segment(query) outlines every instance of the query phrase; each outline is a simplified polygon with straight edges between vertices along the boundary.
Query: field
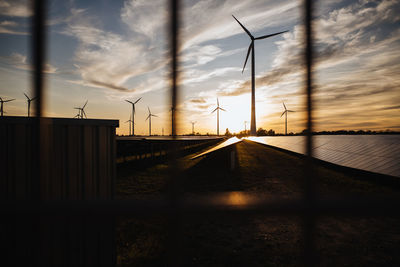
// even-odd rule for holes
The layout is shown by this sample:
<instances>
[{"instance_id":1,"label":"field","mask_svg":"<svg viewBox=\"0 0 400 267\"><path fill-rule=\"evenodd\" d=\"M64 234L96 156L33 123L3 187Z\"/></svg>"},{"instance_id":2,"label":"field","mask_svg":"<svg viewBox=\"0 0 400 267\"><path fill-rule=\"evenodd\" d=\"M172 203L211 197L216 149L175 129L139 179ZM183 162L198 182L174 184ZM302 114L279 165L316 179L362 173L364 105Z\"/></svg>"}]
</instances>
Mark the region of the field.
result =
<instances>
[{"instance_id":1,"label":"field","mask_svg":"<svg viewBox=\"0 0 400 267\"><path fill-rule=\"evenodd\" d=\"M255 215L238 217L233 216L200 217L196 216L183 218L181 226L181 241L180 258L182 265L201 266L298 266L301 262L303 238L302 231L302 220L295 216L286 217L278 216ZM236 168L231 172L230 167L229 151L221 151L204 158L190 160L191 155L181 158L179 162L183 169L182 182L185 197L210 196L224 192L235 200L243 194L266 197L297 198L301 196L301 183L304 160L296 156L247 141L235 145L236 155ZM400 235L399 218L379 217L331 217L318 217L316 234L317 252L316 259L321 266L355 265L360 266L400 266L400 256L397 252L400 247ZM164 266L167 259L167 218L159 214L147 219L119 218L117 224L118 265L123 266L131 265L140 266ZM125 166L118 169L117 188L117 199L161 199L167 191L168 167L164 162L154 166L141 168ZM319 179L317 186L318 193L322 196L335 196L350 195L354 196L399 197L398 189L366 181L361 173L348 173L317 164L316 169Z\"/></svg>"}]
</instances>

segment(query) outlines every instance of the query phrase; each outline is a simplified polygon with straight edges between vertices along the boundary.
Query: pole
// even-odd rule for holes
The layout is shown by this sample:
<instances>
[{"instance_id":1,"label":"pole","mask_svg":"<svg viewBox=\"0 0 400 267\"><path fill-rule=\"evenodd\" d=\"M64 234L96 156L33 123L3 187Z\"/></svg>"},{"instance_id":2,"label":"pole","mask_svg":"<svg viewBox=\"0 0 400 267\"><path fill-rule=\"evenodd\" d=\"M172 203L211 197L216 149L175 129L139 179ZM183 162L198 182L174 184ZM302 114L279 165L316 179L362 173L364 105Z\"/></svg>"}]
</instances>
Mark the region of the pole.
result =
<instances>
[{"instance_id":1,"label":"pole","mask_svg":"<svg viewBox=\"0 0 400 267\"><path fill-rule=\"evenodd\" d=\"M287 135L287 113L288 113L286 110L285 115L285 135Z\"/></svg>"},{"instance_id":2,"label":"pole","mask_svg":"<svg viewBox=\"0 0 400 267\"><path fill-rule=\"evenodd\" d=\"M252 40L252 82L251 101L251 132L250 134L254 136L256 135L256 127L255 108L255 51L254 40Z\"/></svg>"},{"instance_id":3,"label":"pole","mask_svg":"<svg viewBox=\"0 0 400 267\"><path fill-rule=\"evenodd\" d=\"M219 136L219 109L217 109L217 136Z\"/></svg>"},{"instance_id":4,"label":"pole","mask_svg":"<svg viewBox=\"0 0 400 267\"><path fill-rule=\"evenodd\" d=\"M134 120L135 108L133 103L132 106L132 119L131 123L132 127L132 136L134 136Z\"/></svg>"}]
</instances>

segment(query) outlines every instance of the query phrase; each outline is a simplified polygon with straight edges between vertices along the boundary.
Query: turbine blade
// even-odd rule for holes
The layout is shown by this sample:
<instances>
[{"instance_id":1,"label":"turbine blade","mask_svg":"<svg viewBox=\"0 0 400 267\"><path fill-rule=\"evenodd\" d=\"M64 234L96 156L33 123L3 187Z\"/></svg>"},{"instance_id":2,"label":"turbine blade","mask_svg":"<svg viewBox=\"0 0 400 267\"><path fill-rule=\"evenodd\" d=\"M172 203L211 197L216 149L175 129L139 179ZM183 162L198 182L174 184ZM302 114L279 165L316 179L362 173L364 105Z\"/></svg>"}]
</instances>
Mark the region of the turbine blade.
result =
<instances>
[{"instance_id":1,"label":"turbine blade","mask_svg":"<svg viewBox=\"0 0 400 267\"><path fill-rule=\"evenodd\" d=\"M286 106L285 105L283 101L283 103L284 109L287 110Z\"/></svg>"},{"instance_id":2,"label":"turbine blade","mask_svg":"<svg viewBox=\"0 0 400 267\"><path fill-rule=\"evenodd\" d=\"M135 104L140 101L142 97L141 97L136 101L133 103Z\"/></svg>"},{"instance_id":3,"label":"turbine blade","mask_svg":"<svg viewBox=\"0 0 400 267\"><path fill-rule=\"evenodd\" d=\"M82 108L82 109L85 108L86 104L87 106L88 101L89 100L87 100Z\"/></svg>"},{"instance_id":4,"label":"turbine blade","mask_svg":"<svg viewBox=\"0 0 400 267\"><path fill-rule=\"evenodd\" d=\"M87 118L87 116L84 110L82 108L83 115L84 113L85 118Z\"/></svg>"},{"instance_id":5,"label":"turbine blade","mask_svg":"<svg viewBox=\"0 0 400 267\"><path fill-rule=\"evenodd\" d=\"M281 117L286 113L286 109L281 115L280 117Z\"/></svg>"},{"instance_id":6,"label":"turbine blade","mask_svg":"<svg viewBox=\"0 0 400 267\"><path fill-rule=\"evenodd\" d=\"M36 97L35 97L30 100L33 101L38 98Z\"/></svg>"},{"instance_id":7,"label":"turbine blade","mask_svg":"<svg viewBox=\"0 0 400 267\"><path fill-rule=\"evenodd\" d=\"M31 99L26 95L28 94L23 93L26 97L29 101Z\"/></svg>"},{"instance_id":8,"label":"turbine blade","mask_svg":"<svg viewBox=\"0 0 400 267\"><path fill-rule=\"evenodd\" d=\"M14 101L16 99L12 99L3 101L1 102L7 102Z\"/></svg>"},{"instance_id":9,"label":"turbine blade","mask_svg":"<svg viewBox=\"0 0 400 267\"><path fill-rule=\"evenodd\" d=\"M149 119L150 115L151 114L149 114L146 119L145 121L147 121Z\"/></svg>"},{"instance_id":10,"label":"turbine blade","mask_svg":"<svg viewBox=\"0 0 400 267\"><path fill-rule=\"evenodd\" d=\"M221 110L226 112L226 110L222 108L218 108Z\"/></svg>"},{"instance_id":11,"label":"turbine blade","mask_svg":"<svg viewBox=\"0 0 400 267\"><path fill-rule=\"evenodd\" d=\"M245 26L241 24L243 23L239 23L241 22L237 19L236 18L234 15L232 15L233 17L239 24L243 29L249 36L251 39L255 39L254 38L250 32L251 31L249 31L244 27Z\"/></svg>"},{"instance_id":12,"label":"turbine blade","mask_svg":"<svg viewBox=\"0 0 400 267\"><path fill-rule=\"evenodd\" d=\"M272 34L261 36L254 39L255 40L259 40L271 37L277 35L288 32L289 31L283 31L281 32L280 32Z\"/></svg>"},{"instance_id":13,"label":"turbine blade","mask_svg":"<svg viewBox=\"0 0 400 267\"><path fill-rule=\"evenodd\" d=\"M128 100L124 100L129 103L134 104L134 103Z\"/></svg>"},{"instance_id":14,"label":"turbine blade","mask_svg":"<svg viewBox=\"0 0 400 267\"><path fill-rule=\"evenodd\" d=\"M218 110L218 107L214 109L211 113L212 114L213 113L217 110Z\"/></svg>"},{"instance_id":15,"label":"turbine blade","mask_svg":"<svg viewBox=\"0 0 400 267\"><path fill-rule=\"evenodd\" d=\"M150 113L151 115L151 112L148 106L149 115Z\"/></svg>"},{"instance_id":16,"label":"turbine blade","mask_svg":"<svg viewBox=\"0 0 400 267\"><path fill-rule=\"evenodd\" d=\"M219 108L219 99L217 97L217 105Z\"/></svg>"},{"instance_id":17,"label":"turbine blade","mask_svg":"<svg viewBox=\"0 0 400 267\"><path fill-rule=\"evenodd\" d=\"M249 55L253 46L253 42L254 44L253 40L249 46L245 62L243 67L242 72L243 73L247 63Z\"/></svg>"},{"instance_id":18,"label":"turbine blade","mask_svg":"<svg viewBox=\"0 0 400 267\"><path fill-rule=\"evenodd\" d=\"M156 115L151 114L151 116L155 117L159 117Z\"/></svg>"},{"instance_id":19,"label":"turbine blade","mask_svg":"<svg viewBox=\"0 0 400 267\"><path fill-rule=\"evenodd\" d=\"M296 111L288 110L286 111L290 112L294 112Z\"/></svg>"}]
</instances>

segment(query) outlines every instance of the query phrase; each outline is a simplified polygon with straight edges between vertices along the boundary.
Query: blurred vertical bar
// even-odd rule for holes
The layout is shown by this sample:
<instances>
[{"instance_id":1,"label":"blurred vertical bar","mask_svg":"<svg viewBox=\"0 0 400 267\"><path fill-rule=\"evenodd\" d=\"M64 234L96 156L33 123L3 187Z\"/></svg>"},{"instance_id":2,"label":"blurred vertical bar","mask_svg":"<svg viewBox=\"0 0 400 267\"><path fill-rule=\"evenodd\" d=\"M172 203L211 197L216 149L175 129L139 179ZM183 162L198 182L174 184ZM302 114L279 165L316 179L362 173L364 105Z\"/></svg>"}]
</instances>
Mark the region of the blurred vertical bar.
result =
<instances>
[{"instance_id":1,"label":"blurred vertical bar","mask_svg":"<svg viewBox=\"0 0 400 267\"><path fill-rule=\"evenodd\" d=\"M305 55L306 73L307 117L306 153L307 159L304 174L304 199L306 207L304 217L304 237L305 241L304 248L304 266L316 266L317 261L316 257L317 257L315 249L315 232L316 222L315 211L314 207L316 199L315 198L315 176L312 163L312 134L313 130L312 117L312 71L313 59L312 36L313 38L312 24L313 6L315 3L311 0L305 0L304 5L305 43Z\"/></svg>"},{"instance_id":2,"label":"blurred vertical bar","mask_svg":"<svg viewBox=\"0 0 400 267\"><path fill-rule=\"evenodd\" d=\"M46 5L46 0L33 0L33 13L31 25L32 27L31 47L32 51L33 71L33 80L34 96L37 97L35 104L35 129L34 151L37 155L35 165L34 163L35 168L34 179L32 182L32 193L34 199L39 200L40 198L40 178L41 148L40 144L41 136L41 118L43 114L44 92L43 93L44 82L43 71L45 59L45 55L46 31L45 27Z\"/></svg>"},{"instance_id":3,"label":"blurred vertical bar","mask_svg":"<svg viewBox=\"0 0 400 267\"><path fill-rule=\"evenodd\" d=\"M43 86L44 82L43 75L43 71L45 59L45 45L46 41L45 37L46 33L45 25L46 7L46 0L33 0L32 3L33 14L31 24L32 29L31 32L31 48L33 67L33 81L34 97L38 97L35 102L35 114L32 141L33 147L32 154L33 163L32 161L33 173L31 183L31 199L37 201L41 200L41 187L42 161L43 157L41 140L43 140L42 135L41 137L42 131L41 118L43 114L43 95L44 97ZM31 261L33 265L39 265L43 261L42 248L43 244L42 239L44 239L40 232L41 228L40 216L34 215L26 221L30 221L31 233L30 237L27 237L28 240L27 245L30 249L31 253Z\"/></svg>"},{"instance_id":4,"label":"blurred vertical bar","mask_svg":"<svg viewBox=\"0 0 400 267\"><path fill-rule=\"evenodd\" d=\"M42 117L43 91L43 68L45 60L45 44L46 40L45 17L46 0L33 0L33 9L34 11L32 25L32 50L33 68L34 66L33 75L33 84L35 97L37 97L35 104L36 117Z\"/></svg>"},{"instance_id":5,"label":"blurred vertical bar","mask_svg":"<svg viewBox=\"0 0 400 267\"><path fill-rule=\"evenodd\" d=\"M169 170L169 191L170 207L168 231L168 242L167 246L168 254L168 261L170 266L181 266L181 233L182 229L180 207L180 195L181 191L180 176L181 175L179 165L177 159L177 150L174 146L175 142L172 142L170 149ZM177 106L179 90L178 89L178 71L179 31L180 19L179 21L180 1L178 0L170 0L170 33L171 67L171 128L172 126L171 132L174 140L176 139L177 127Z\"/></svg>"}]
</instances>

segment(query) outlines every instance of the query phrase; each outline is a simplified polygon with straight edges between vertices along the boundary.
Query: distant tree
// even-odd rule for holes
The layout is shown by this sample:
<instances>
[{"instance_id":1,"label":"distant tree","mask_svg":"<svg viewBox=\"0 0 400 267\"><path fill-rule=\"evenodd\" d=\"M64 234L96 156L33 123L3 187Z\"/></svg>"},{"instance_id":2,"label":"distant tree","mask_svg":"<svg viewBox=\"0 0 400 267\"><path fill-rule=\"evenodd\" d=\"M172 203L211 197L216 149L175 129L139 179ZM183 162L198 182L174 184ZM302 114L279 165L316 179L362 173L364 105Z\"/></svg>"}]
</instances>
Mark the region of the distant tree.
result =
<instances>
[{"instance_id":1,"label":"distant tree","mask_svg":"<svg viewBox=\"0 0 400 267\"><path fill-rule=\"evenodd\" d=\"M267 134L269 136L275 136L275 131L272 129L270 129Z\"/></svg>"},{"instance_id":2,"label":"distant tree","mask_svg":"<svg viewBox=\"0 0 400 267\"><path fill-rule=\"evenodd\" d=\"M303 135L307 135L308 131L309 130L305 129L299 134Z\"/></svg>"},{"instance_id":3,"label":"distant tree","mask_svg":"<svg viewBox=\"0 0 400 267\"><path fill-rule=\"evenodd\" d=\"M230 132L228 128L226 128L225 136L232 136L232 134Z\"/></svg>"},{"instance_id":4,"label":"distant tree","mask_svg":"<svg viewBox=\"0 0 400 267\"><path fill-rule=\"evenodd\" d=\"M258 137L259 136L266 136L268 134L266 130L262 128L259 128L256 133Z\"/></svg>"}]
</instances>

